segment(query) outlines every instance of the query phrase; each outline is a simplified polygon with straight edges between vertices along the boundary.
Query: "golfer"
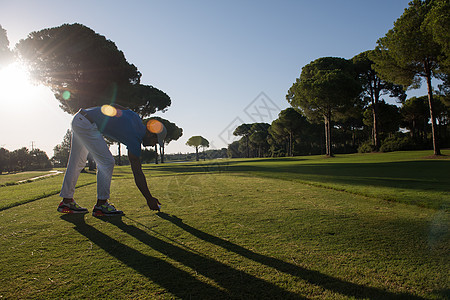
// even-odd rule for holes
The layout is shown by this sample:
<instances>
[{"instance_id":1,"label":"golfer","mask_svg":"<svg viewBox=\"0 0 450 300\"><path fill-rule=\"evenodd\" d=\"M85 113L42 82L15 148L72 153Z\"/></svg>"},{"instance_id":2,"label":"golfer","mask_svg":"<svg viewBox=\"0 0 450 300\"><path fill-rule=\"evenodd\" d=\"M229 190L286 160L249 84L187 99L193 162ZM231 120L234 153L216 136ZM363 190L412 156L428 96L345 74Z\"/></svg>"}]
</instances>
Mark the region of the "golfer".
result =
<instances>
[{"instance_id":1,"label":"golfer","mask_svg":"<svg viewBox=\"0 0 450 300\"><path fill-rule=\"evenodd\" d=\"M150 210L159 210L160 201L151 195L144 175L139 157L141 153L141 144L145 146L153 146L157 143L162 147L167 131L163 124L153 119L145 126L139 116L133 111L117 105L105 105L103 106L79 110L74 116L72 123L72 141L69 159L60 194L63 199L56 210L63 213L87 213L88 209L82 207L75 202L74 197L75 187L80 173L85 166L88 153L92 155L97 165L97 202L93 209L93 216L119 216L125 214L121 211L116 209L108 200L110 196L110 188L115 161L102 135L106 136L127 146L128 156L136 185L146 200Z\"/></svg>"}]
</instances>

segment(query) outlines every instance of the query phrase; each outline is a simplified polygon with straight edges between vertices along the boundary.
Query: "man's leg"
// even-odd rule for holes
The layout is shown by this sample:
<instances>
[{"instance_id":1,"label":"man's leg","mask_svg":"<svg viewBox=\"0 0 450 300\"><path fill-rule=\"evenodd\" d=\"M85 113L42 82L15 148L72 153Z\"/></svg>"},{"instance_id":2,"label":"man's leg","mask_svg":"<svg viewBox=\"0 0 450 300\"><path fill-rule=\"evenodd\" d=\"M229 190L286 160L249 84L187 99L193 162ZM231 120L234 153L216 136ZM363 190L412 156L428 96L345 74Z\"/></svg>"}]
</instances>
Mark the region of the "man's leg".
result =
<instances>
[{"instance_id":1,"label":"man's leg","mask_svg":"<svg viewBox=\"0 0 450 300\"><path fill-rule=\"evenodd\" d=\"M107 201L110 197L110 188L113 170L115 161L106 144L103 139L103 143L91 143L87 144L87 147L97 164L97 202L93 209L93 216L97 217L110 216L122 216L123 212L117 209L111 204Z\"/></svg>"},{"instance_id":2,"label":"man's leg","mask_svg":"<svg viewBox=\"0 0 450 300\"><path fill-rule=\"evenodd\" d=\"M74 201L73 196L75 191L75 187L80 173L86 163L87 153L87 149L83 145L77 135L73 131L72 136L71 148L70 152L69 159L61 190L60 195L63 199L59 205L56 211L63 213L74 213L83 214L88 212L87 209L80 206Z\"/></svg>"},{"instance_id":3,"label":"man's leg","mask_svg":"<svg viewBox=\"0 0 450 300\"><path fill-rule=\"evenodd\" d=\"M90 128L80 128L74 127L74 130L82 141L83 144L94 159L97 165L97 199L106 200L110 198L110 187L115 161L105 141L95 125L91 124Z\"/></svg>"},{"instance_id":4,"label":"man's leg","mask_svg":"<svg viewBox=\"0 0 450 300\"><path fill-rule=\"evenodd\" d=\"M74 131L72 137L71 147L69 159L62 186L60 196L63 197L66 203L69 199L73 199L75 188L81 170L85 167L88 151L78 136Z\"/></svg>"},{"instance_id":5,"label":"man's leg","mask_svg":"<svg viewBox=\"0 0 450 300\"><path fill-rule=\"evenodd\" d=\"M112 177L115 161L105 141L102 138L102 143L89 144L88 148L94 159L97 165L97 199L105 201L110 198L110 189Z\"/></svg>"}]
</instances>

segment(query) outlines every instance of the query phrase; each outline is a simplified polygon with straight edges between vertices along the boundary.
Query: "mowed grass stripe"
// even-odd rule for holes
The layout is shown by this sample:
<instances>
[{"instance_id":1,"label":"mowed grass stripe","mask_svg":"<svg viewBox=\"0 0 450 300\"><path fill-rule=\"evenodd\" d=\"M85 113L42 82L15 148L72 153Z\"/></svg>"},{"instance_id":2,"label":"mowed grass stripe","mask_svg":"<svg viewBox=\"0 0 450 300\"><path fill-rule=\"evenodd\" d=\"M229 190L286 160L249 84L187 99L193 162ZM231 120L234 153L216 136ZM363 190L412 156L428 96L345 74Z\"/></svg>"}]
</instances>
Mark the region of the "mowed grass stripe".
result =
<instances>
[{"instance_id":1,"label":"mowed grass stripe","mask_svg":"<svg viewBox=\"0 0 450 300\"><path fill-rule=\"evenodd\" d=\"M44 175L49 174L49 171L25 171L27 172L22 172L14 174L1 174L0 177L0 187L6 186L9 185L13 185L20 181L29 179Z\"/></svg>"},{"instance_id":2,"label":"mowed grass stripe","mask_svg":"<svg viewBox=\"0 0 450 300\"><path fill-rule=\"evenodd\" d=\"M8 186L4 186L0 188L0 210L8 209L12 207L44 198L53 195L60 193L63 177L62 173L61 175L57 175L30 182ZM77 185L77 187L85 186L96 182L96 178L95 174L89 174L81 173Z\"/></svg>"}]
</instances>

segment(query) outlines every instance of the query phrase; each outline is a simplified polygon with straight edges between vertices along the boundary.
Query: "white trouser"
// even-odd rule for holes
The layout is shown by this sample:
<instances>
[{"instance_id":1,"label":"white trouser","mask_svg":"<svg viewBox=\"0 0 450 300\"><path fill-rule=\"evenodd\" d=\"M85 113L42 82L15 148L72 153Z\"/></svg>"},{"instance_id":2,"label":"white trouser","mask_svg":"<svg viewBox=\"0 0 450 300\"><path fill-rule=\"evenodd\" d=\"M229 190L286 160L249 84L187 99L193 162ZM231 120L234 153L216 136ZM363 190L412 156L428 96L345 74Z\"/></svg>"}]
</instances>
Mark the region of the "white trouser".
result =
<instances>
[{"instance_id":1,"label":"white trouser","mask_svg":"<svg viewBox=\"0 0 450 300\"><path fill-rule=\"evenodd\" d=\"M91 153L97 165L97 198L103 200L109 199L110 195L110 188L113 170L115 161L105 141L97 128L96 124L91 122L79 112L74 117L72 121L72 138L71 149L66 172L64 178L60 196L64 198L73 198L77 181L81 170L85 167L88 153Z\"/></svg>"}]
</instances>

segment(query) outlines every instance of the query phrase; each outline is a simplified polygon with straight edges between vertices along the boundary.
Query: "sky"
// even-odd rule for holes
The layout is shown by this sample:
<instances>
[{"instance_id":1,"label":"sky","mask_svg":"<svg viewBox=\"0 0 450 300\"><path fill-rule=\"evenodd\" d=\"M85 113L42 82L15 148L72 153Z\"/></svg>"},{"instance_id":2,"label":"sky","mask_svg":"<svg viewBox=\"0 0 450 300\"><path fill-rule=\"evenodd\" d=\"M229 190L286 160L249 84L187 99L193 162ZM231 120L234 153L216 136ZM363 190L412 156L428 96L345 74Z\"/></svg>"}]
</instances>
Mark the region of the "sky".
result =
<instances>
[{"instance_id":1,"label":"sky","mask_svg":"<svg viewBox=\"0 0 450 300\"><path fill-rule=\"evenodd\" d=\"M0 25L6 29L11 48L31 32L67 24L80 23L111 40L125 55L128 62L134 64L142 74L141 83L159 88L170 96L172 103L165 113L159 112L155 115L169 120L183 129L183 136L177 141L166 146L166 153L187 153L195 150L185 145L190 136L201 135L209 141L211 149L220 149L237 139L232 134L235 127L243 123L264 122L271 123L282 109L289 107L285 97L288 90L301 72L302 67L321 57L331 56L349 59L364 51L374 49L379 38L384 36L408 5L409 0L316 0L280 0L276 1L254 0L213 1L209 0L173 1L134 0L128 1L103 0L51 1L0 0ZM71 116L60 109L59 104L49 89L43 86L30 85L26 76L17 65L0 70L0 146L11 151L22 147L42 149L52 158L54 146L61 143L66 132L70 128ZM424 95L423 90L409 91L407 97ZM117 153L114 145L110 151Z\"/></svg>"}]
</instances>

